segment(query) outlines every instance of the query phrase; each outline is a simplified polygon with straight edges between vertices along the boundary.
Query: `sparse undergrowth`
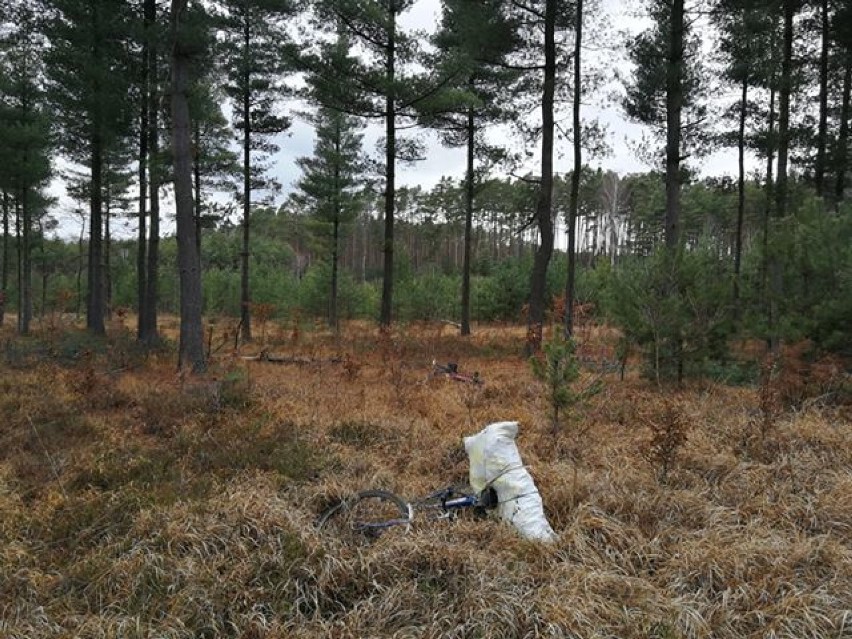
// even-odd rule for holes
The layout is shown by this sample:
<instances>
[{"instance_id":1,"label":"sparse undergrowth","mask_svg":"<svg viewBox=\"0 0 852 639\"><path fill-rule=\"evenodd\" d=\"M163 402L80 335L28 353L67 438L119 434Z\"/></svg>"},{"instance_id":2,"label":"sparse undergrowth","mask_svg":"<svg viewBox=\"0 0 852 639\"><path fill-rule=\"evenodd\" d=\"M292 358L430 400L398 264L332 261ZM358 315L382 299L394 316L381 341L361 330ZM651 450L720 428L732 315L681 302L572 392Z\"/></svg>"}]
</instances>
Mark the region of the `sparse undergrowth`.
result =
<instances>
[{"instance_id":1,"label":"sparse undergrowth","mask_svg":"<svg viewBox=\"0 0 852 639\"><path fill-rule=\"evenodd\" d=\"M297 365L222 359L203 380L180 379L169 360L149 356L117 371L114 352L95 345L72 357L5 341L0 381L0 636L17 637L609 637L639 638L852 637L852 428L848 406L798 401L795 410L766 405L767 389L706 385L683 389L674 402L630 373L622 383L616 370L604 379L605 387L577 417L585 434L580 460L561 453L576 448L566 431L554 438L546 405L521 353L523 330L484 328L454 352L456 340L423 326L388 336L354 325L336 342L322 335L300 334L299 346L270 343L269 349L303 357ZM487 519L422 525L405 534L393 530L369 547L352 548L314 530L313 521L330 499L359 488L384 487L410 497L464 478L468 469L460 438L499 418L521 421L520 450L539 487L558 541L550 546L524 542L509 528ZM432 359L461 361L463 368L480 371L486 385L474 393L456 381L426 378ZM772 425L761 432L763 456L743 447L744 435L768 415ZM357 375L339 362L358 362Z\"/></svg>"}]
</instances>

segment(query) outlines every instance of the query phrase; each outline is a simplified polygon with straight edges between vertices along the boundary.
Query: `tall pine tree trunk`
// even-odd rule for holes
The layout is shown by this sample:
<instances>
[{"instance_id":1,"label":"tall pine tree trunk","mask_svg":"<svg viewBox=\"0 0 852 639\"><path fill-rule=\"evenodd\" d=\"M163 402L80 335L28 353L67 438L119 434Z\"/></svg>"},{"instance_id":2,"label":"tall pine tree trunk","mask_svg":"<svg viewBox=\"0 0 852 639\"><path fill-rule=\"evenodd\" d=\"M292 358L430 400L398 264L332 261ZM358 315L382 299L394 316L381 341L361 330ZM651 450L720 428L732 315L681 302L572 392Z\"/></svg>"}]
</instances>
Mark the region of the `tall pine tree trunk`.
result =
<instances>
[{"instance_id":1,"label":"tall pine tree trunk","mask_svg":"<svg viewBox=\"0 0 852 639\"><path fill-rule=\"evenodd\" d=\"M138 212L137 247L137 339L143 342L145 333L145 324L147 245L147 221L148 173L149 151L148 146L149 134L149 113L151 98L150 58L152 48L151 44L153 24L149 5L153 5L153 0L146 0L143 10L144 30L141 57L141 107L139 115L138 166Z\"/></svg>"},{"instance_id":2,"label":"tall pine tree trunk","mask_svg":"<svg viewBox=\"0 0 852 639\"><path fill-rule=\"evenodd\" d=\"M180 21L186 8L187 0L172 0L171 15L173 45L171 66L172 74L171 108L172 114L172 140L178 249L178 263L180 286L180 323L179 368L184 369L189 368L197 374L207 369L204 354L202 315L202 296L200 263L195 236L194 211L192 189L192 156L190 130L190 116L187 96L190 72L190 56L179 39Z\"/></svg>"},{"instance_id":3,"label":"tall pine tree trunk","mask_svg":"<svg viewBox=\"0 0 852 639\"><path fill-rule=\"evenodd\" d=\"M746 74L742 79L738 135L738 191L737 214L735 242L734 269L733 294L734 318L737 323L741 317L740 298L740 285L743 225L744 221L745 201L745 135L749 79Z\"/></svg>"},{"instance_id":4,"label":"tall pine tree trunk","mask_svg":"<svg viewBox=\"0 0 852 639\"><path fill-rule=\"evenodd\" d=\"M545 5L544 40L544 76L542 102L542 146L540 190L536 210L536 217L540 238L540 243L535 252L531 280L528 325L526 348L528 355L540 349L543 336L547 271L552 254L554 239L552 212L554 120L554 103L556 68L556 53L555 30L557 7L557 0L547 0Z\"/></svg>"},{"instance_id":5,"label":"tall pine tree trunk","mask_svg":"<svg viewBox=\"0 0 852 639\"><path fill-rule=\"evenodd\" d=\"M830 42L829 21L829 11L828 0L820 0L821 28L821 46L819 66L819 116L817 140L817 155L815 165L815 188L819 196L824 196L824 180L827 137L828 99L828 62Z\"/></svg>"},{"instance_id":6,"label":"tall pine tree trunk","mask_svg":"<svg viewBox=\"0 0 852 639\"><path fill-rule=\"evenodd\" d=\"M112 288L111 265L111 205L108 186L104 212L104 294L106 318L112 320Z\"/></svg>"},{"instance_id":7,"label":"tall pine tree trunk","mask_svg":"<svg viewBox=\"0 0 852 639\"><path fill-rule=\"evenodd\" d=\"M392 84L395 80L396 46L396 8L394 0L390 0L388 7L387 54L385 64L385 81L387 85L385 100L385 114L386 144L385 153L386 167L385 171L384 234L383 252L384 256L382 293L380 316L380 325L385 328L390 327L392 319L392 308L394 261L394 224L395 202L396 116L395 92Z\"/></svg>"},{"instance_id":8,"label":"tall pine tree trunk","mask_svg":"<svg viewBox=\"0 0 852 639\"><path fill-rule=\"evenodd\" d=\"M840 124L838 136L838 147L836 163L835 198L837 203L844 201L845 183L846 174L848 167L849 143L850 112L850 108L852 92L852 48L846 51L840 118Z\"/></svg>"},{"instance_id":9,"label":"tall pine tree trunk","mask_svg":"<svg viewBox=\"0 0 852 639\"><path fill-rule=\"evenodd\" d=\"M475 148L475 124L473 107L469 107L467 115L467 168L465 182L465 219L462 285L461 314L461 324L460 331L462 336L471 335L470 316L472 229L474 202L474 170Z\"/></svg>"},{"instance_id":10,"label":"tall pine tree trunk","mask_svg":"<svg viewBox=\"0 0 852 639\"><path fill-rule=\"evenodd\" d=\"M147 170L148 156L148 89L147 75L143 83L143 94L140 118L140 130L138 150L138 173L137 177L139 186L138 199L138 216L137 255L136 268L137 272L137 339L142 341L144 332L145 301L146 297L147 215L147 204L148 174ZM143 54L145 60L148 54Z\"/></svg>"},{"instance_id":11,"label":"tall pine tree trunk","mask_svg":"<svg viewBox=\"0 0 852 639\"><path fill-rule=\"evenodd\" d=\"M331 294L329 314L329 325L336 333L339 327L338 308L338 291L339 285L338 281L339 265L339 229L340 225L339 216L339 212L337 212L333 221L333 244L332 255Z\"/></svg>"},{"instance_id":12,"label":"tall pine tree trunk","mask_svg":"<svg viewBox=\"0 0 852 639\"><path fill-rule=\"evenodd\" d=\"M770 101L768 114L767 135L766 176L764 186L764 208L762 236L762 250L763 254L761 268L761 280L764 297L767 303L767 315L769 311L768 300L769 227L769 223L772 213L772 208L774 188L774 176L773 172L775 145L775 105L776 93L773 78L770 90Z\"/></svg>"},{"instance_id":13,"label":"tall pine tree trunk","mask_svg":"<svg viewBox=\"0 0 852 639\"><path fill-rule=\"evenodd\" d=\"M252 189L250 156L251 148L251 114L250 91L250 73L248 61L251 34L249 17L245 15L245 20L243 36L244 55L243 98L242 106L243 130L243 190L244 194L243 205L243 229L241 259L241 334L243 342L250 342L252 338L251 327L249 263L250 253L250 227L251 193Z\"/></svg>"},{"instance_id":14,"label":"tall pine tree trunk","mask_svg":"<svg viewBox=\"0 0 852 639\"><path fill-rule=\"evenodd\" d=\"M339 231L341 215L340 194L340 167L339 163L340 155L341 135L340 120L338 116L335 125L335 160L333 176L333 203L334 209L332 225L332 258L331 291L329 314L329 326L337 333L339 327L338 320L338 280L339 258Z\"/></svg>"},{"instance_id":15,"label":"tall pine tree trunk","mask_svg":"<svg viewBox=\"0 0 852 639\"><path fill-rule=\"evenodd\" d=\"M4 324L8 290L9 264L9 197L8 192L4 189L2 195L2 223L3 237L2 248L3 254L0 269L0 328Z\"/></svg>"},{"instance_id":16,"label":"tall pine tree trunk","mask_svg":"<svg viewBox=\"0 0 852 639\"><path fill-rule=\"evenodd\" d=\"M144 343L151 346L159 342L158 323L159 277L160 210L159 179L157 168L150 171L149 182L149 236L148 240L145 309L145 330L143 338ZM159 152L158 116L156 112L156 99L150 115L150 137L149 141L150 157L154 162Z\"/></svg>"},{"instance_id":17,"label":"tall pine tree trunk","mask_svg":"<svg viewBox=\"0 0 852 639\"><path fill-rule=\"evenodd\" d=\"M197 119L193 124L193 178L194 200L194 220L196 228L196 242L198 255L201 256L201 238L202 216L202 183L200 161L201 137L200 124Z\"/></svg>"},{"instance_id":18,"label":"tall pine tree trunk","mask_svg":"<svg viewBox=\"0 0 852 639\"><path fill-rule=\"evenodd\" d=\"M574 169L571 178L569 198L569 209L567 223L567 232L568 240L567 253L568 269L565 294L564 311L564 330L566 337L572 337L574 330L573 319L576 260L576 237L577 217L582 160L581 131L581 58L583 11L583 0L577 0L576 11L574 62L573 130Z\"/></svg>"},{"instance_id":19,"label":"tall pine tree trunk","mask_svg":"<svg viewBox=\"0 0 852 639\"><path fill-rule=\"evenodd\" d=\"M103 257L102 232L102 209L104 158L105 150L102 136L103 116L103 106L99 103L93 106L92 121L88 139L91 177L90 186L90 217L87 282L88 283L86 325L87 330L97 335L105 335L102 261ZM92 53L93 63L97 66L101 65L103 56L99 42L94 41ZM97 5L93 5L92 18L96 32L99 19ZM94 95L101 95L100 83L96 80Z\"/></svg>"},{"instance_id":20,"label":"tall pine tree trunk","mask_svg":"<svg viewBox=\"0 0 852 639\"><path fill-rule=\"evenodd\" d=\"M31 258L32 234L32 218L29 194L29 189L25 186L21 191L20 197L21 207L22 237L21 262L22 269L21 282L21 302L19 310L19 332L23 335L29 335L33 309L32 298L32 262Z\"/></svg>"},{"instance_id":21,"label":"tall pine tree trunk","mask_svg":"<svg viewBox=\"0 0 852 639\"><path fill-rule=\"evenodd\" d=\"M140 326L140 341L150 347L156 344L159 340L157 321L157 308L159 300L159 236L160 210L159 193L160 189L159 172L156 165L160 148L158 99L159 95L158 53L153 38L153 31L156 20L156 7L155 0L145 0L145 19L150 34L148 57L146 61L149 90L147 99L148 109L148 139L147 144L149 167L149 218L148 241L146 255L145 295Z\"/></svg>"},{"instance_id":22,"label":"tall pine tree trunk","mask_svg":"<svg viewBox=\"0 0 852 639\"><path fill-rule=\"evenodd\" d=\"M775 217L782 221L787 213L788 185L788 163L790 136L789 124L790 120L790 100L792 89L792 60L794 0L784 0L784 26L783 31L781 73L779 88L778 139L777 178L775 192ZM777 352L780 346L780 339L778 334L779 304L783 291L781 258L777 250L773 248L770 241L769 262L769 284L770 290L769 309L769 344L771 352Z\"/></svg>"},{"instance_id":23,"label":"tall pine tree trunk","mask_svg":"<svg viewBox=\"0 0 852 639\"><path fill-rule=\"evenodd\" d=\"M22 225L20 199L19 197L15 199L14 207L15 211L15 237L16 259L17 306L17 330L21 332L21 317L23 282L23 270L22 266L23 260L22 250L23 246L22 237Z\"/></svg>"},{"instance_id":24,"label":"tall pine tree trunk","mask_svg":"<svg viewBox=\"0 0 852 639\"><path fill-rule=\"evenodd\" d=\"M92 133L90 141L91 182L90 189L90 226L89 231L87 311L86 324L87 330L98 335L105 335L104 314L103 275L102 263L103 259L102 223L103 153L102 142L99 132Z\"/></svg>"},{"instance_id":25,"label":"tall pine tree trunk","mask_svg":"<svg viewBox=\"0 0 852 639\"><path fill-rule=\"evenodd\" d=\"M666 70L666 114L667 120L666 141L666 178L665 244L668 250L673 253L678 247L680 231L680 200L681 182L680 173L681 151L681 117L683 98L682 79L683 75L684 31L684 0L673 0Z\"/></svg>"}]
</instances>

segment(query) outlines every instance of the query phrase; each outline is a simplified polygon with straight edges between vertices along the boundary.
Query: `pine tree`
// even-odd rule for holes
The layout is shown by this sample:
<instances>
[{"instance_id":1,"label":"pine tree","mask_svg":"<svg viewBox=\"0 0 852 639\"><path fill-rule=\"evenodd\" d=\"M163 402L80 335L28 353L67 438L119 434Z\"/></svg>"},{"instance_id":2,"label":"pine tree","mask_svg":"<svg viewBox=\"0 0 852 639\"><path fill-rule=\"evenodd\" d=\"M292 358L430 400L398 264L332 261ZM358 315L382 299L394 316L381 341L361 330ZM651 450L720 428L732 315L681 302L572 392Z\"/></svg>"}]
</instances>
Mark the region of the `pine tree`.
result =
<instances>
[{"instance_id":1,"label":"pine tree","mask_svg":"<svg viewBox=\"0 0 852 639\"><path fill-rule=\"evenodd\" d=\"M193 90L189 97L189 105L193 128L192 135L193 157L193 187L195 206L196 237L200 255L202 228L212 228L222 217L213 211L212 203L206 196L206 190L235 194L241 170L238 155L231 150L230 143L233 137L233 132L222 110L217 88L213 85L210 77L202 77L195 82Z\"/></svg>"},{"instance_id":2,"label":"pine tree","mask_svg":"<svg viewBox=\"0 0 852 639\"><path fill-rule=\"evenodd\" d=\"M574 83L572 115L573 150L574 165L571 177L571 184L569 200L569 212L567 218L567 233L568 237L567 256L567 273L565 293L564 322L564 330L566 338L570 339L574 332L573 322L574 308L576 231L582 163L581 99L582 91L582 56L583 12L584 4L583 0L576 0L575 36L574 59Z\"/></svg>"},{"instance_id":3,"label":"pine tree","mask_svg":"<svg viewBox=\"0 0 852 639\"><path fill-rule=\"evenodd\" d=\"M820 38L819 76L819 106L817 140L817 149L814 168L814 181L818 196L824 196L827 158L828 128L829 66L829 53L832 36L830 29L831 19L830 13L829 0L819 0L819 12L820 24L819 28Z\"/></svg>"},{"instance_id":4,"label":"pine tree","mask_svg":"<svg viewBox=\"0 0 852 639\"><path fill-rule=\"evenodd\" d=\"M842 76L841 85L841 93L837 139L833 162L835 174L834 197L836 203L842 202L845 197L847 174L849 170L850 141L849 137L850 121L852 117L852 1L844 0L835 15L835 26L833 30L837 41L838 61Z\"/></svg>"},{"instance_id":5,"label":"pine tree","mask_svg":"<svg viewBox=\"0 0 852 639\"><path fill-rule=\"evenodd\" d=\"M269 138L286 130L290 121L277 112L276 104L284 90L281 79L286 70L288 38L285 22L294 12L292 0L219 0L221 23L225 36L220 63L228 82L224 90L232 102L235 117L234 126L240 132L242 152L242 220L243 232L241 256L241 333L244 341L251 341L250 288L249 266L250 248L250 217L254 191L274 190L278 185L265 175L264 159L279 149Z\"/></svg>"},{"instance_id":6,"label":"pine tree","mask_svg":"<svg viewBox=\"0 0 852 639\"><path fill-rule=\"evenodd\" d=\"M555 0L538 0L524 3L511 1L507 7L510 17L517 26L521 45L516 52L512 67L525 72L517 91L528 99L534 95L541 113L541 127L537 131L541 137L541 147L539 189L535 213L528 223L536 222L541 242L535 253L530 282L527 353L531 354L541 348L545 312L546 278L554 244L553 203L554 168L555 110L558 72L566 68L570 54L561 50L557 43L557 32L573 29L575 24L575 6Z\"/></svg>"},{"instance_id":7,"label":"pine tree","mask_svg":"<svg viewBox=\"0 0 852 639\"><path fill-rule=\"evenodd\" d=\"M203 338L201 268L195 235L194 209L192 187L192 166L191 127L188 95L194 59L197 63L198 43L188 35L187 24L191 24L190 12L187 7L188 0L172 0L170 14L171 36L171 139L174 175L178 250L178 265L180 284L180 317L179 367L199 374L206 369Z\"/></svg>"},{"instance_id":8,"label":"pine tree","mask_svg":"<svg viewBox=\"0 0 852 639\"><path fill-rule=\"evenodd\" d=\"M10 199L7 191L4 187L2 190L2 231L3 235L2 248L2 265L0 265L0 327L4 325L8 291L8 287L10 267L9 251L10 227L10 214L11 210Z\"/></svg>"},{"instance_id":9,"label":"pine tree","mask_svg":"<svg viewBox=\"0 0 852 639\"><path fill-rule=\"evenodd\" d=\"M792 138L791 121L791 99L795 90L793 47L795 36L795 18L800 8L799 0L781 0L782 26L780 73L778 80L777 175L774 187L774 216L778 219L784 219L788 213L789 185L789 157ZM771 351L776 352L780 348L779 323L779 306L783 292L783 279L782 258L775 243L768 242L767 270L769 303L768 308L768 344Z\"/></svg>"},{"instance_id":10,"label":"pine tree","mask_svg":"<svg viewBox=\"0 0 852 639\"><path fill-rule=\"evenodd\" d=\"M749 143L747 127L750 112L755 109L750 103L750 90L767 83L767 70L771 67L773 26L774 22L766 0L725 0L718 5L714 20L720 31L720 53L724 63L723 78L740 88L740 98L736 106L737 130L735 136L727 135L723 137L723 143L735 144L738 152L737 209L734 255L733 303L735 318L740 317L740 282L742 258L746 184L745 155Z\"/></svg>"},{"instance_id":11,"label":"pine tree","mask_svg":"<svg viewBox=\"0 0 852 639\"><path fill-rule=\"evenodd\" d=\"M104 162L107 153L130 129L128 28L130 7L122 0L46 0L50 12L49 35L51 46L48 55L47 72L52 84L51 97L55 105L56 123L60 129L63 148L70 159L86 166L90 173L89 207L90 213L88 254L87 329L95 334L103 334L105 313L103 261L103 184Z\"/></svg>"},{"instance_id":12,"label":"pine tree","mask_svg":"<svg viewBox=\"0 0 852 639\"><path fill-rule=\"evenodd\" d=\"M144 159L142 159L143 146L140 140L140 164L146 164L145 181L140 167L140 213L138 235L138 259L137 264L139 304L137 334L139 341L149 347L159 342L158 321L160 244L160 193L162 185L166 181L164 168L165 160L161 144L161 104L165 93L166 65L163 23L166 17L159 9L157 0L143 0L143 27L140 66L142 70L142 81L139 92L142 114L140 121L140 136L144 138ZM147 211L148 221L146 238L144 200L147 194Z\"/></svg>"},{"instance_id":13,"label":"pine tree","mask_svg":"<svg viewBox=\"0 0 852 639\"><path fill-rule=\"evenodd\" d=\"M383 279L379 323L384 327L391 325L394 273L394 226L395 220L396 162L417 160L420 150L416 140L399 138L398 133L399 122L415 122L417 106L447 84L451 79L436 73L419 76L411 72L410 65L417 57L417 42L415 37L400 29L398 18L414 4L414 0L314 0L316 30L337 34L343 30L354 46L363 47L369 54L358 58L334 54L334 46L323 47L319 55L303 55L302 62L313 73L313 97L325 106L360 117L382 119L385 127L384 147L383 246Z\"/></svg>"},{"instance_id":14,"label":"pine tree","mask_svg":"<svg viewBox=\"0 0 852 639\"><path fill-rule=\"evenodd\" d=\"M8 228L10 201L14 204L19 223L18 316L18 331L22 334L29 333L33 310L32 289L32 263L33 231L43 200L42 191L51 173L49 156L51 148L49 120L45 103L43 58L47 43L41 33L35 8L29 3L16 3L10 7L11 29L5 33L0 44L0 150L0 186L4 199L4 254L3 277L0 306L4 306L8 273Z\"/></svg>"},{"instance_id":15,"label":"pine tree","mask_svg":"<svg viewBox=\"0 0 852 639\"><path fill-rule=\"evenodd\" d=\"M441 67L443 76L453 79L438 92L420 105L424 123L439 130L444 145L466 147L466 169L464 187L464 260L462 270L461 316L461 335L470 335L470 309L472 246L472 233L477 175L476 160L488 162L502 151L488 146L484 139L485 127L491 123L508 121L509 113L505 106L508 101L507 92L517 73L505 68L506 58L517 45L515 33L503 10L503 0L443 0L443 15L441 28L433 39L438 51L433 65Z\"/></svg>"},{"instance_id":16,"label":"pine tree","mask_svg":"<svg viewBox=\"0 0 852 639\"><path fill-rule=\"evenodd\" d=\"M656 370L668 369L676 370L678 382L683 377L686 325L683 311L685 287L679 272L683 263L682 202L683 159L692 153L710 150L710 144L702 135L704 131L701 125L706 115L706 106L702 99L702 73L698 60L699 42L691 33L692 20L688 16L684 0L653 0L650 7L653 26L638 36L630 45L629 53L635 65L634 75L626 88L626 97L623 104L628 116L653 128L654 132L665 144L664 184L665 188L664 247L663 259L655 263L656 307L660 314L654 340Z\"/></svg>"},{"instance_id":17,"label":"pine tree","mask_svg":"<svg viewBox=\"0 0 852 639\"><path fill-rule=\"evenodd\" d=\"M331 267L331 286L328 311L328 323L337 331L339 318L338 307L338 271L340 247L343 228L354 220L363 206L360 194L364 164L361 155L361 144L362 136L358 131L360 127L356 119L341 112L322 107L313 120L316 132L316 139L313 156L296 160L304 174L297 185L300 192L297 202L307 206L320 226L323 239L329 251Z\"/></svg>"},{"instance_id":18,"label":"pine tree","mask_svg":"<svg viewBox=\"0 0 852 639\"><path fill-rule=\"evenodd\" d=\"M629 54L635 66L635 71L626 88L626 95L623 105L628 117L652 127L654 133L665 141L665 175L666 195L665 218L665 245L672 251L680 244L680 226L682 159L709 147L701 125L706 115L701 83L702 71L698 61L699 41L690 33L691 21L687 19L687 9L683 0L652 0L650 10L653 26L630 43Z\"/></svg>"}]
</instances>

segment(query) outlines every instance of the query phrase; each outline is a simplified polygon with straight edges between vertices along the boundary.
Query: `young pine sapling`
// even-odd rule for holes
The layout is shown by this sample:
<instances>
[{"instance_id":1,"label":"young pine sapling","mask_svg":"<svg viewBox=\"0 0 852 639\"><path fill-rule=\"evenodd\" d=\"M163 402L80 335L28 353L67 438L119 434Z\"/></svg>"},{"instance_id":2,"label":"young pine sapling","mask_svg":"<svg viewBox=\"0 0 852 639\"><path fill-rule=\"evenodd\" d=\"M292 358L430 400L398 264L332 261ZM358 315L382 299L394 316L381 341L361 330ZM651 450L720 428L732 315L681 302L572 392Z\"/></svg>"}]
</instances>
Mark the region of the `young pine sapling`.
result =
<instances>
[{"instance_id":1,"label":"young pine sapling","mask_svg":"<svg viewBox=\"0 0 852 639\"><path fill-rule=\"evenodd\" d=\"M602 390L602 381L598 379L580 389L576 385L580 377L580 364L575 352L575 344L573 339L565 339L562 335L557 335L545 344L541 355L530 357L530 365L535 376L546 385L546 396L552 416L552 434L558 434L563 414Z\"/></svg>"}]
</instances>

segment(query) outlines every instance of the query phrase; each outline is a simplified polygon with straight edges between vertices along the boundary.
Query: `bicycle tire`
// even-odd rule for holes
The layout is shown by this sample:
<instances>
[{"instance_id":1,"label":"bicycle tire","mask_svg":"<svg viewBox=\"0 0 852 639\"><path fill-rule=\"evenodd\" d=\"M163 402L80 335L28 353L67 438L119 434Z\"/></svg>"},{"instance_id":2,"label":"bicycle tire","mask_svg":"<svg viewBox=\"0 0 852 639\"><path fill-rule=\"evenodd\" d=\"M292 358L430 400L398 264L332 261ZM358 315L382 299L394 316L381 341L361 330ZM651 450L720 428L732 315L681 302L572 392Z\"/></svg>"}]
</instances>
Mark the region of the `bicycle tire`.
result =
<instances>
[{"instance_id":1,"label":"bicycle tire","mask_svg":"<svg viewBox=\"0 0 852 639\"><path fill-rule=\"evenodd\" d=\"M359 492L336 503L324 511L317 520L317 527L322 530L328 530L345 541L352 542L372 541L391 528L402 527L408 528L412 519L412 508L407 502L392 492L379 489L373 489Z\"/></svg>"}]
</instances>

